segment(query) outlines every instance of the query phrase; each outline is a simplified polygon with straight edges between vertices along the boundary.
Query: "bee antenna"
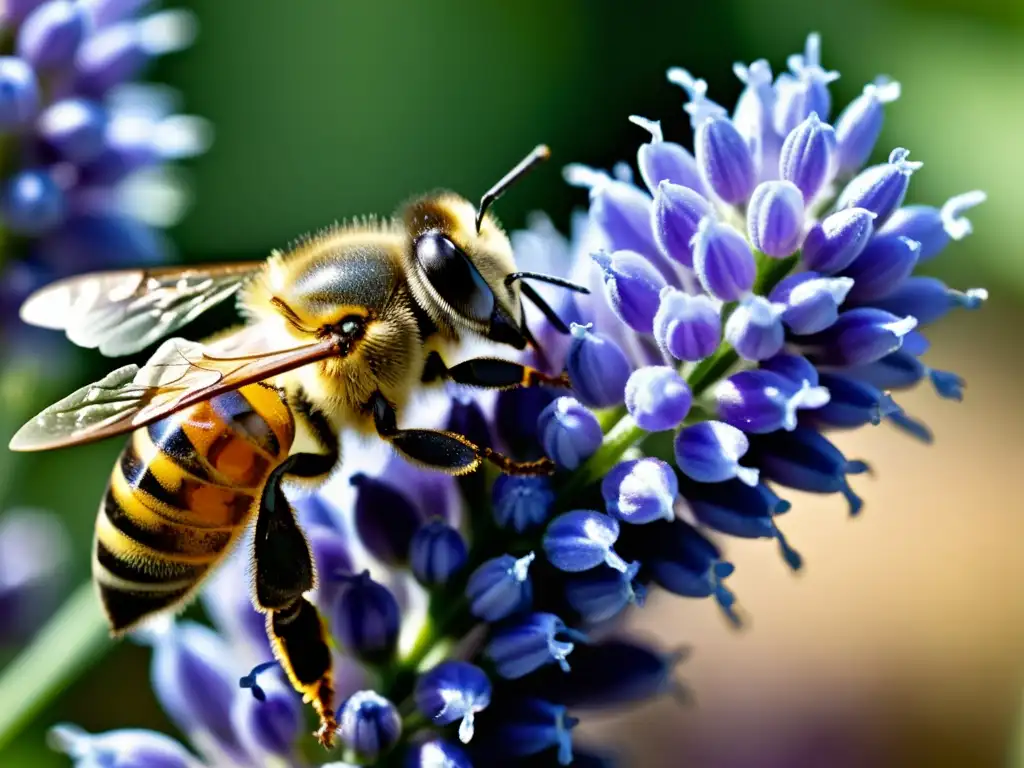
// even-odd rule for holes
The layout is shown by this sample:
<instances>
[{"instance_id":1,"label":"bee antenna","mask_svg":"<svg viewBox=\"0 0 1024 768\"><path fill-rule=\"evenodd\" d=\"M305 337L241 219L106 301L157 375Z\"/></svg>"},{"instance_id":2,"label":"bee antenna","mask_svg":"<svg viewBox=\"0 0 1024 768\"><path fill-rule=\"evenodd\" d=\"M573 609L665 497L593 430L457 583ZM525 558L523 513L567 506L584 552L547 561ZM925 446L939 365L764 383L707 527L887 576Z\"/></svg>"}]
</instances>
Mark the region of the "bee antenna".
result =
<instances>
[{"instance_id":1,"label":"bee antenna","mask_svg":"<svg viewBox=\"0 0 1024 768\"><path fill-rule=\"evenodd\" d=\"M563 320L559 317L555 311L531 285L524 283L521 287L522 295L529 300L541 311L556 330L561 333L566 335L570 333L570 330Z\"/></svg>"},{"instance_id":2,"label":"bee antenna","mask_svg":"<svg viewBox=\"0 0 1024 768\"><path fill-rule=\"evenodd\" d=\"M545 145L541 144L536 147L512 169L483 195L480 202L476 219L476 231L480 232L483 218L490 206L511 186L537 165L550 158L550 149Z\"/></svg>"},{"instance_id":3,"label":"bee antenna","mask_svg":"<svg viewBox=\"0 0 1024 768\"><path fill-rule=\"evenodd\" d=\"M507 275L504 279L504 284L509 288L514 282L525 279L532 279L561 287L583 294L589 294L589 290L585 287L564 279L555 276L539 273L524 271L520 271ZM525 283L522 288L524 292L528 289Z\"/></svg>"}]
</instances>

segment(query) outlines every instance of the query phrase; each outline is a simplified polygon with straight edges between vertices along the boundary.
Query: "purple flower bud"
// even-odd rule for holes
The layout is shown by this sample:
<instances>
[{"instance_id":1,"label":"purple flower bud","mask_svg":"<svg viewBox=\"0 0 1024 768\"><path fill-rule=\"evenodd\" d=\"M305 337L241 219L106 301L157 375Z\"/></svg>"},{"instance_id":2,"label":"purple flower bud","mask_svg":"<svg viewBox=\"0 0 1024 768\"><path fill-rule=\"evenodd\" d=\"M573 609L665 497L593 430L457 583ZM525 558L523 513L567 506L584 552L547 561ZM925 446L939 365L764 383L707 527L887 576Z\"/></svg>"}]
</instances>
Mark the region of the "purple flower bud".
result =
<instances>
[{"instance_id":1,"label":"purple flower bud","mask_svg":"<svg viewBox=\"0 0 1024 768\"><path fill-rule=\"evenodd\" d=\"M371 579L368 570L349 578L349 583L338 595L332 610L334 636L344 649L362 659L370 661L386 661L396 648L400 626L400 610L396 599L389 589Z\"/></svg>"},{"instance_id":2,"label":"purple flower bud","mask_svg":"<svg viewBox=\"0 0 1024 768\"><path fill-rule=\"evenodd\" d=\"M603 439L603 432L595 416L576 400L570 397L559 397L542 411L537 422L537 432L545 453L561 467L571 470L575 469L598 450Z\"/></svg>"},{"instance_id":3,"label":"purple flower bud","mask_svg":"<svg viewBox=\"0 0 1024 768\"><path fill-rule=\"evenodd\" d=\"M720 304L707 296L689 294L668 286L661 292L658 311L655 316L653 331L659 346L667 353L680 360L695 362L711 356L717 349L721 340Z\"/></svg>"},{"instance_id":4,"label":"purple flower bud","mask_svg":"<svg viewBox=\"0 0 1024 768\"><path fill-rule=\"evenodd\" d=\"M922 326L938 321L954 308L977 309L988 298L988 292L983 289L970 289L963 292L949 288L946 284L936 278L920 276L913 276L906 279L892 292L885 297L871 302L874 307L890 312L898 316L913 315Z\"/></svg>"},{"instance_id":5,"label":"purple flower bud","mask_svg":"<svg viewBox=\"0 0 1024 768\"><path fill-rule=\"evenodd\" d=\"M313 555L317 578L317 605L326 608L334 604L338 594L347 586L354 572L352 558L346 536L335 528L317 524L311 524L303 527Z\"/></svg>"},{"instance_id":6,"label":"purple flower bud","mask_svg":"<svg viewBox=\"0 0 1024 768\"><path fill-rule=\"evenodd\" d=\"M0 515L0 617L0 649L23 644L52 613L63 596L62 587L68 564L69 537L59 518L49 513L33 510L11 510Z\"/></svg>"},{"instance_id":7,"label":"purple flower bud","mask_svg":"<svg viewBox=\"0 0 1024 768\"><path fill-rule=\"evenodd\" d=\"M295 742L303 726L301 699L282 678L276 663L274 672L261 675L258 696L245 693L237 696L232 713L233 723L242 743L250 754L259 755L266 753L286 758L292 754Z\"/></svg>"},{"instance_id":8,"label":"purple flower bud","mask_svg":"<svg viewBox=\"0 0 1024 768\"><path fill-rule=\"evenodd\" d=\"M409 556L411 570L419 582L426 586L443 585L466 564L468 553L465 542L457 530L441 520L433 520L423 525L412 538Z\"/></svg>"},{"instance_id":9,"label":"purple flower bud","mask_svg":"<svg viewBox=\"0 0 1024 768\"><path fill-rule=\"evenodd\" d=\"M732 120L737 129L747 140L752 149L756 167L760 168L760 179L771 178L777 163L781 140L775 130L773 120L775 97L771 67L767 60L759 59L748 66L739 63L733 64L733 72L745 86L737 101Z\"/></svg>"},{"instance_id":10,"label":"purple flower bud","mask_svg":"<svg viewBox=\"0 0 1024 768\"><path fill-rule=\"evenodd\" d=\"M850 515L856 515L862 507L862 500L851 490L846 475L862 473L868 471L867 465L859 461L848 461L834 445L814 429L800 427L790 432L778 432L758 438L752 445L763 477L795 490L827 494L839 492L848 500Z\"/></svg>"},{"instance_id":11,"label":"purple flower bud","mask_svg":"<svg viewBox=\"0 0 1024 768\"><path fill-rule=\"evenodd\" d=\"M902 203L908 188L911 175L924 164L908 160L909 151L903 148L892 150L887 163L870 167L851 180L840 194L836 204L837 210L853 208L863 208L876 214L875 226L881 226Z\"/></svg>"},{"instance_id":12,"label":"purple flower bud","mask_svg":"<svg viewBox=\"0 0 1024 768\"><path fill-rule=\"evenodd\" d=\"M462 661L444 661L421 675L417 682L414 695L417 709L435 725L444 726L460 720L459 737L463 743L469 743L473 735L475 714L487 708L491 700L491 684L487 676L480 668Z\"/></svg>"},{"instance_id":13,"label":"purple flower bud","mask_svg":"<svg viewBox=\"0 0 1024 768\"><path fill-rule=\"evenodd\" d=\"M152 0L79 0L88 10L96 28L104 27L134 16L144 10L146 6L150 4Z\"/></svg>"},{"instance_id":14,"label":"purple flower bud","mask_svg":"<svg viewBox=\"0 0 1024 768\"><path fill-rule=\"evenodd\" d=\"M404 768L473 768L469 758L461 748L455 745L437 738L431 738L427 740L414 743L410 748L403 763Z\"/></svg>"},{"instance_id":15,"label":"purple flower bud","mask_svg":"<svg viewBox=\"0 0 1024 768\"><path fill-rule=\"evenodd\" d=\"M168 242L158 231L135 218L125 215L98 213L70 214L59 229L51 233L45 242L45 254L64 264L75 264L77 269L100 270L129 264L142 265L159 263L165 260L169 247Z\"/></svg>"},{"instance_id":16,"label":"purple flower bud","mask_svg":"<svg viewBox=\"0 0 1024 768\"><path fill-rule=\"evenodd\" d=\"M396 489L389 483L362 473L355 473L350 479L350 483L356 490L353 514L354 526L361 542L374 557L391 566L400 566L407 564L412 538L423 522L418 511L406 495Z\"/></svg>"},{"instance_id":17,"label":"purple flower bud","mask_svg":"<svg viewBox=\"0 0 1024 768\"><path fill-rule=\"evenodd\" d=\"M625 400L627 409L639 428L652 432L673 429L679 425L689 412L692 401L692 396L686 382L675 369L668 366L646 366L635 371L626 383Z\"/></svg>"},{"instance_id":18,"label":"purple flower bud","mask_svg":"<svg viewBox=\"0 0 1024 768\"><path fill-rule=\"evenodd\" d=\"M608 515L590 510L574 510L562 514L549 524L543 538L543 546L548 559L559 570L570 572L580 572L594 568L603 563L621 572L635 571L636 564L628 564L612 549L619 536L620 528L618 522Z\"/></svg>"},{"instance_id":19,"label":"purple flower bud","mask_svg":"<svg viewBox=\"0 0 1024 768\"><path fill-rule=\"evenodd\" d=\"M817 365L842 366L856 366L871 363L900 348L904 336L916 327L918 321L912 316L899 317L881 310L870 308L858 308L842 313L836 323L821 333L808 338L807 357Z\"/></svg>"},{"instance_id":20,"label":"purple flower bud","mask_svg":"<svg viewBox=\"0 0 1024 768\"><path fill-rule=\"evenodd\" d=\"M886 355L874 362L844 368L843 375L868 383L881 390L902 390L914 388L927 374L929 370L921 361L904 349Z\"/></svg>"},{"instance_id":21,"label":"purple flower bud","mask_svg":"<svg viewBox=\"0 0 1024 768\"><path fill-rule=\"evenodd\" d=\"M804 199L799 189L790 181L767 181L759 184L752 194L747 211L748 234L754 247L769 256L777 258L787 257L798 249L803 235Z\"/></svg>"},{"instance_id":22,"label":"purple flower bud","mask_svg":"<svg viewBox=\"0 0 1024 768\"><path fill-rule=\"evenodd\" d=\"M25 19L18 32L16 48L19 55L38 70L51 70L64 68L71 64L80 45L88 33L88 13L80 5L64 0L49 0L34 11Z\"/></svg>"},{"instance_id":23,"label":"purple flower bud","mask_svg":"<svg viewBox=\"0 0 1024 768\"><path fill-rule=\"evenodd\" d=\"M573 656L573 674L562 675L544 670L538 674L536 690L543 690L547 697L571 707L578 707L588 710L611 710L643 702L669 694L681 703L689 698L689 691L676 678L679 664L688 657L688 648L665 653L653 645L642 644L632 640L610 639L578 647ZM596 768L606 763L586 763Z\"/></svg>"},{"instance_id":24,"label":"purple flower bud","mask_svg":"<svg viewBox=\"0 0 1024 768\"><path fill-rule=\"evenodd\" d=\"M809 269L827 275L834 274L844 269L863 251L873 234L875 214L863 208L850 208L830 215L812 227L804 239L802 254L802 262Z\"/></svg>"},{"instance_id":25,"label":"purple flower bud","mask_svg":"<svg viewBox=\"0 0 1024 768\"><path fill-rule=\"evenodd\" d=\"M579 613L584 622L588 624L598 624L612 619L618 615L630 604L642 605L645 599L646 591L640 584L635 584L630 576L610 568L603 566L585 573L570 577L565 583L565 597L570 606Z\"/></svg>"},{"instance_id":26,"label":"purple flower bud","mask_svg":"<svg viewBox=\"0 0 1024 768\"><path fill-rule=\"evenodd\" d=\"M338 734L344 746L353 753L361 761L373 762L390 751L398 741L402 730L401 718L396 707L389 701L372 690L364 690L353 694L345 703L340 712Z\"/></svg>"},{"instance_id":27,"label":"purple flower bud","mask_svg":"<svg viewBox=\"0 0 1024 768\"><path fill-rule=\"evenodd\" d=\"M570 717L565 706L534 698L515 698L502 703L500 713L490 713L490 719L494 721L493 732L488 733L487 747L490 754L500 755L502 759L526 757L555 749L558 764L564 766L580 764L573 754L571 730L579 723L578 718Z\"/></svg>"},{"instance_id":28,"label":"purple flower bud","mask_svg":"<svg viewBox=\"0 0 1024 768\"><path fill-rule=\"evenodd\" d=\"M903 207L895 211L886 223L882 230L884 234L903 235L922 244L918 261L922 262L936 256L952 240L961 240L972 232L971 222L963 214L968 210L984 202L986 198L986 193L976 190L952 197L939 209L932 206L914 205Z\"/></svg>"},{"instance_id":29,"label":"purple flower bud","mask_svg":"<svg viewBox=\"0 0 1024 768\"><path fill-rule=\"evenodd\" d=\"M718 416L723 421L748 433L759 434L773 432L780 429L791 430L797 426L797 410L821 407L828 402L828 391L821 386L812 386L806 381L799 385L773 372L764 370L747 370L734 374L717 385L714 390Z\"/></svg>"},{"instance_id":30,"label":"purple flower bud","mask_svg":"<svg viewBox=\"0 0 1024 768\"><path fill-rule=\"evenodd\" d=\"M14 57L0 57L0 131L10 132L27 126L36 115L39 105L39 93L35 74L31 67L22 60Z\"/></svg>"},{"instance_id":31,"label":"purple flower bud","mask_svg":"<svg viewBox=\"0 0 1024 768\"><path fill-rule=\"evenodd\" d=\"M775 517L788 511L791 505L780 498L764 484L750 486L738 480L731 480L712 484L686 481L682 484L689 511L699 523L727 535L748 538L764 538L776 540L782 558L792 570L797 571L802 567L802 557L790 545L776 524Z\"/></svg>"},{"instance_id":32,"label":"purple flower bud","mask_svg":"<svg viewBox=\"0 0 1024 768\"><path fill-rule=\"evenodd\" d=\"M784 303L786 307L782 317L784 323L796 334L813 334L830 327L838 318L838 308L845 300L854 284L852 277L826 278L815 272L805 272L782 279L771 294L771 301Z\"/></svg>"},{"instance_id":33,"label":"purple flower bud","mask_svg":"<svg viewBox=\"0 0 1024 768\"><path fill-rule=\"evenodd\" d=\"M803 120L814 112L827 121L831 108L831 99L828 89L829 84L839 78L839 72L823 70L820 63L820 34L811 32L807 37L804 53L788 56L787 63L794 76L780 75L776 82L776 103L775 120L777 132L783 136L787 135Z\"/></svg>"},{"instance_id":34,"label":"purple flower bud","mask_svg":"<svg viewBox=\"0 0 1024 768\"><path fill-rule=\"evenodd\" d=\"M103 148L106 123L106 114L102 107L95 102L85 99L72 98L55 103L44 111L39 119L38 128L41 138L63 158L75 163L84 163L99 155Z\"/></svg>"},{"instance_id":35,"label":"purple flower bud","mask_svg":"<svg viewBox=\"0 0 1024 768\"><path fill-rule=\"evenodd\" d=\"M15 27L30 13L45 0L6 0L0 10L0 21L6 29Z\"/></svg>"},{"instance_id":36,"label":"purple flower bud","mask_svg":"<svg viewBox=\"0 0 1024 768\"><path fill-rule=\"evenodd\" d=\"M822 373L821 378L821 385L827 388L830 394L830 401L822 407L813 411L808 411L801 419L801 424L823 428L857 428L868 424L879 425L883 418L900 410L891 397L869 384L836 374Z\"/></svg>"},{"instance_id":37,"label":"purple flower bud","mask_svg":"<svg viewBox=\"0 0 1024 768\"><path fill-rule=\"evenodd\" d=\"M631 184L614 180L603 173L578 164L569 164L564 170L565 180L572 185L590 189L590 218L604 236L611 250L631 250L650 256L657 252L651 226L652 199L648 194Z\"/></svg>"},{"instance_id":38,"label":"purple flower bud","mask_svg":"<svg viewBox=\"0 0 1024 768\"><path fill-rule=\"evenodd\" d=\"M678 493L678 483L675 473L667 463L657 458L640 458L621 462L613 467L602 480L601 489L609 514L629 524L644 524L663 519L671 520L674 516L673 505Z\"/></svg>"},{"instance_id":39,"label":"purple flower bud","mask_svg":"<svg viewBox=\"0 0 1024 768\"><path fill-rule=\"evenodd\" d=\"M470 577L466 589L466 595L470 602L470 612L476 617L489 622L496 622L518 612L528 609L532 601L532 586L528 576L529 568L536 556L532 552L518 560L509 555L505 555L486 561L477 568Z\"/></svg>"},{"instance_id":40,"label":"purple flower bud","mask_svg":"<svg viewBox=\"0 0 1024 768\"><path fill-rule=\"evenodd\" d=\"M669 82L682 88L687 93L688 101L684 106L684 110L691 118L691 127L695 129L710 118L726 118L727 112L724 107L707 98L707 83L702 79L694 78L686 69L675 67L668 69L666 75Z\"/></svg>"},{"instance_id":41,"label":"purple flower bud","mask_svg":"<svg viewBox=\"0 0 1024 768\"><path fill-rule=\"evenodd\" d=\"M702 219L693 240L694 256L694 268L702 285L709 294L722 301L737 301L752 289L756 275L756 267L750 246L742 234L728 224L719 223L710 215Z\"/></svg>"},{"instance_id":42,"label":"purple flower bud","mask_svg":"<svg viewBox=\"0 0 1024 768\"><path fill-rule=\"evenodd\" d=\"M568 628L560 618L551 613L534 613L514 623L494 631L490 641L484 650L484 655L494 663L499 675L507 679L518 679L550 663L556 663L567 673L570 668L567 658L574 648L574 641L587 640L582 634Z\"/></svg>"},{"instance_id":43,"label":"purple flower bud","mask_svg":"<svg viewBox=\"0 0 1024 768\"><path fill-rule=\"evenodd\" d=\"M644 256L630 251L617 251L610 255L602 252L592 256L602 272L606 294L612 310L620 320L634 330L643 333L652 333L654 315L657 311L660 291L666 286L666 281Z\"/></svg>"},{"instance_id":44,"label":"purple flower bud","mask_svg":"<svg viewBox=\"0 0 1024 768\"><path fill-rule=\"evenodd\" d=\"M738 461L748 451L749 443L743 432L731 425L716 421L705 421L685 428L677 434L674 445L676 463L685 474L697 481L707 483L717 483L736 478L749 485L757 485L759 470L741 466Z\"/></svg>"},{"instance_id":45,"label":"purple flower bud","mask_svg":"<svg viewBox=\"0 0 1024 768\"><path fill-rule=\"evenodd\" d=\"M729 204L736 205L746 201L753 190L757 180L753 159L744 138L730 120L725 117L710 117L696 127L695 141L696 160L708 185L719 198Z\"/></svg>"},{"instance_id":46,"label":"purple flower bud","mask_svg":"<svg viewBox=\"0 0 1024 768\"><path fill-rule=\"evenodd\" d=\"M82 42L78 49L75 63L77 71L76 88L87 95L101 96L115 86L135 78L152 57L177 50L187 46L194 39L195 25L193 14L180 10L169 10L153 14L141 20L127 20L101 28Z\"/></svg>"},{"instance_id":47,"label":"purple flower bud","mask_svg":"<svg viewBox=\"0 0 1024 768\"><path fill-rule=\"evenodd\" d=\"M52 748L71 757L79 768L91 768L95 766L112 766L116 768L202 768L202 764L177 741L163 734L143 729L122 729L95 734L91 734L74 725L62 724L53 727L48 734L48 741Z\"/></svg>"},{"instance_id":48,"label":"purple flower bud","mask_svg":"<svg viewBox=\"0 0 1024 768\"><path fill-rule=\"evenodd\" d=\"M749 296L740 303L729 318L725 327L725 337L743 359L754 361L765 359L776 354L782 349L785 339L785 333L782 322L783 315L787 308L785 304L772 302L759 296Z\"/></svg>"},{"instance_id":49,"label":"purple flower bud","mask_svg":"<svg viewBox=\"0 0 1024 768\"><path fill-rule=\"evenodd\" d=\"M565 365L576 393L583 403L591 407L605 407L619 404L623 401L625 384L631 372L631 366L622 349L609 337L589 331L589 327L572 324L573 337L567 356Z\"/></svg>"},{"instance_id":50,"label":"purple flower bud","mask_svg":"<svg viewBox=\"0 0 1024 768\"><path fill-rule=\"evenodd\" d=\"M64 193L54 180L50 173L44 170L24 170L7 179L0 194L0 216L7 228L16 233L26 235L38 235L54 229L63 221L66 208L66 202Z\"/></svg>"},{"instance_id":51,"label":"purple flower bud","mask_svg":"<svg viewBox=\"0 0 1024 768\"><path fill-rule=\"evenodd\" d=\"M664 141L660 123L635 116L630 116L629 121L651 133L651 141L641 145L638 151L637 162L642 179L652 195L656 195L661 182L665 181L692 189L704 195L705 187L695 159L691 153L679 144Z\"/></svg>"},{"instance_id":52,"label":"purple flower bud","mask_svg":"<svg viewBox=\"0 0 1024 768\"><path fill-rule=\"evenodd\" d=\"M213 739L218 747L237 759L245 759L245 753L232 722L231 713L236 694L236 676L232 664L232 651L226 642L211 629L191 621L176 621L145 636L145 640L153 645L151 664L152 688L163 709L181 731L194 737L200 735Z\"/></svg>"},{"instance_id":53,"label":"purple flower bud","mask_svg":"<svg viewBox=\"0 0 1024 768\"><path fill-rule=\"evenodd\" d=\"M811 386L817 386L819 382L819 375L817 369L804 357L796 354L782 353L760 362L759 367L763 370L771 371L780 375L799 385L806 381Z\"/></svg>"},{"instance_id":54,"label":"purple flower bud","mask_svg":"<svg viewBox=\"0 0 1024 768\"><path fill-rule=\"evenodd\" d=\"M843 271L843 275L853 278L854 283L850 292L850 299L859 303L864 303L885 297L898 287L912 272L917 263L921 243L902 236L881 234L873 238L859 257Z\"/></svg>"},{"instance_id":55,"label":"purple flower bud","mask_svg":"<svg viewBox=\"0 0 1024 768\"><path fill-rule=\"evenodd\" d=\"M476 399L471 396L456 395L452 397L449 416L445 428L448 431L463 435L476 445L489 448L495 446L489 422L487 418Z\"/></svg>"},{"instance_id":56,"label":"purple flower bud","mask_svg":"<svg viewBox=\"0 0 1024 768\"><path fill-rule=\"evenodd\" d=\"M734 570L733 564L722 559L720 551L713 543L684 521L677 519L649 531L653 540L652 552L644 561L657 584L674 594L686 597L701 598L713 596L727 618L736 626L742 622L735 610L736 600L734 593L724 585L724 581Z\"/></svg>"},{"instance_id":57,"label":"purple flower bud","mask_svg":"<svg viewBox=\"0 0 1024 768\"><path fill-rule=\"evenodd\" d=\"M864 165L868 159L879 137L883 121L883 112L882 105L896 100L900 94L900 83L893 81L882 80L865 86L862 95L853 100L840 115L836 122L836 153L837 171L843 175L851 175Z\"/></svg>"},{"instance_id":58,"label":"purple flower bud","mask_svg":"<svg viewBox=\"0 0 1024 768\"><path fill-rule=\"evenodd\" d=\"M541 476L516 476L503 474L496 479L492 487L492 497L495 521L501 528L510 528L519 533L535 528L547 520L555 499L555 495L549 478Z\"/></svg>"},{"instance_id":59,"label":"purple flower bud","mask_svg":"<svg viewBox=\"0 0 1024 768\"><path fill-rule=\"evenodd\" d=\"M816 112L812 112L806 119L790 132L783 143L779 160L779 173L781 178L793 183L801 192L805 203L810 203L831 179L834 172L833 163L833 154L835 147L835 133L831 126L821 121Z\"/></svg>"},{"instance_id":60,"label":"purple flower bud","mask_svg":"<svg viewBox=\"0 0 1024 768\"><path fill-rule=\"evenodd\" d=\"M692 268L693 264L693 239L703 218L712 214L713 210L711 203L697 191L691 188L664 181L656 189L652 219L654 235L661 253L679 263Z\"/></svg>"}]
</instances>

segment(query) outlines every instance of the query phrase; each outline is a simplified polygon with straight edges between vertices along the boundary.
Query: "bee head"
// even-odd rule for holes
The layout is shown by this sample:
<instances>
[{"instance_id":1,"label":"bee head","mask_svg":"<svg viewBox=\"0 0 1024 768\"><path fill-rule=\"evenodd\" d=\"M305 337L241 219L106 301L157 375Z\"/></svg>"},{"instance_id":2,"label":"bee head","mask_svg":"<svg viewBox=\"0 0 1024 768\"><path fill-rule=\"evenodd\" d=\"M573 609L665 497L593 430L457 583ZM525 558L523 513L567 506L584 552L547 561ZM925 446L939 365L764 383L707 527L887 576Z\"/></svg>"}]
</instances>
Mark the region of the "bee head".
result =
<instances>
[{"instance_id":1,"label":"bee head","mask_svg":"<svg viewBox=\"0 0 1024 768\"><path fill-rule=\"evenodd\" d=\"M454 193L442 192L412 201L402 212L403 223L411 238L409 254L413 288L420 303L439 326L456 326L479 334L491 340L521 349L533 341L522 309L520 277L533 277L544 280L548 277L517 272L510 241L496 220L488 211L491 204L515 181L550 154L546 146L539 146L484 195L478 208ZM522 294L536 302L540 296L528 288ZM584 290L561 281L554 281L576 290ZM550 317L550 307L541 306Z\"/></svg>"}]
</instances>

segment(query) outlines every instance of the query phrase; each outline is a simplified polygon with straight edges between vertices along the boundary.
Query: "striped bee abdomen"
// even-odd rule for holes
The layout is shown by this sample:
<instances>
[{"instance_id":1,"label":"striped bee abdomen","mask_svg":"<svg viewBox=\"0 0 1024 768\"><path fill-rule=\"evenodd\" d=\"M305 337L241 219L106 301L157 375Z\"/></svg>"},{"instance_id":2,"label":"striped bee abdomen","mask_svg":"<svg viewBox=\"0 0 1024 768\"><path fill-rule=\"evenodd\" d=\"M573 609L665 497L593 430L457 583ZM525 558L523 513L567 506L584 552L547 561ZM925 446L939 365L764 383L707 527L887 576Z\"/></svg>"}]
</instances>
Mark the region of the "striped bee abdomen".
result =
<instances>
[{"instance_id":1,"label":"striped bee abdomen","mask_svg":"<svg viewBox=\"0 0 1024 768\"><path fill-rule=\"evenodd\" d=\"M192 595L201 580L224 556L249 523L269 473L287 457L294 438L293 416L275 388L257 383L198 404L133 433L115 467L97 517L92 573L113 632L122 633L144 618L178 604Z\"/></svg>"}]
</instances>

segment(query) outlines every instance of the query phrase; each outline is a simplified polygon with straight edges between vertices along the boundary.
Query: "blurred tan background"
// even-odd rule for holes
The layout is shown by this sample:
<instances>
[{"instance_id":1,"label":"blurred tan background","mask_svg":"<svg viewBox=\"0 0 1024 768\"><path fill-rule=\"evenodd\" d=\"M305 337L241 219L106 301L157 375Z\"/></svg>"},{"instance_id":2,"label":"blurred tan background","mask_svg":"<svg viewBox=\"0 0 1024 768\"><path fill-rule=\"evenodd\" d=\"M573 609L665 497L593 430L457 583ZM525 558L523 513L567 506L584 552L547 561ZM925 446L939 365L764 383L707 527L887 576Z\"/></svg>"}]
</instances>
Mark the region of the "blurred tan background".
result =
<instances>
[{"instance_id":1,"label":"blurred tan background","mask_svg":"<svg viewBox=\"0 0 1024 768\"><path fill-rule=\"evenodd\" d=\"M883 426L841 438L847 455L872 461L877 475L853 480L868 504L859 519L848 520L841 499L801 497L781 524L807 561L804 574L794 579L768 542L730 543L729 554L738 569L731 581L750 619L747 631L732 633L709 602L656 599L633 621L638 630L695 650L679 673L693 688L698 706L680 711L668 702L587 725L595 741L623 743L628 765L712 768L1012 765L1024 686L1024 506L1020 492L1024 453L1018 334L1024 314L1024 254L1020 227L1024 152L1024 6L1020 0L732 0L627 4L604 0L522 0L516 3L303 1L220 0L193 3L202 32L195 48L165 61L153 75L183 90L187 109L214 121L216 145L190 168L196 208L172 234L185 260L251 258L338 217L387 212L415 191L446 185L473 197L538 140L552 144L557 164L578 160L603 167L633 156L643 134L624 119L632 112L664 121L667 136L689 142L680 91L664 82L665 67L678 64L709 80L712 95L729 105L739 91L730 64L766 56L778 71L811 29L823 33L824 64L843 72L832 93L838 109L880 72L903 83L903 98L889 109L878 155L904 145L926 166L914 177L910 201L938 203L961 190L985 188L990 200L971 215L977 233L929 265L957 287L987 286L993 297L983 312L954 314L935 330L928 364L961 372L969 381L965 403L942 402L925 389L900 399L910 412L931 422L937 443L927 448ZM125 725L167 727L148 690L145 650L125 644L79 681L0 757L3 767L66 765L40 746L46 725L65 718L99 729ZM5 508L29 503L64 515L75 541L87 542L96 505L119 445L103 444L1 466ZM570 211L586 202L551 169L531 177L499 206L503 221L516 228L534 208L547 210L564 231ZM67 355L60 376L21 392L16 405L27 413L107 368L105 360L57 345ZM87 546L78 546L72 582L88 573ZM118 693L103 686L116 675Z\"/></svg>"}]
</instances>

